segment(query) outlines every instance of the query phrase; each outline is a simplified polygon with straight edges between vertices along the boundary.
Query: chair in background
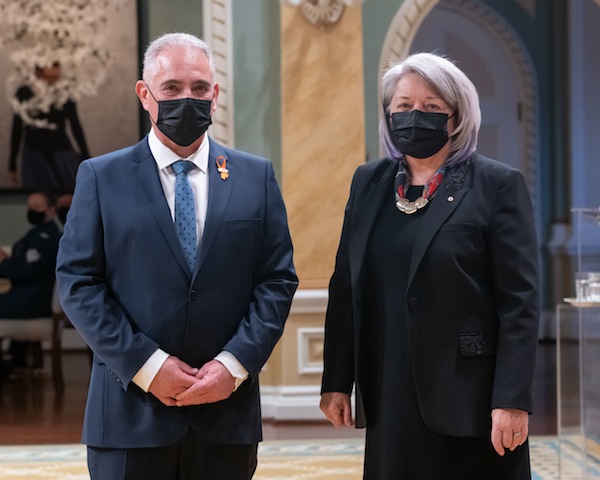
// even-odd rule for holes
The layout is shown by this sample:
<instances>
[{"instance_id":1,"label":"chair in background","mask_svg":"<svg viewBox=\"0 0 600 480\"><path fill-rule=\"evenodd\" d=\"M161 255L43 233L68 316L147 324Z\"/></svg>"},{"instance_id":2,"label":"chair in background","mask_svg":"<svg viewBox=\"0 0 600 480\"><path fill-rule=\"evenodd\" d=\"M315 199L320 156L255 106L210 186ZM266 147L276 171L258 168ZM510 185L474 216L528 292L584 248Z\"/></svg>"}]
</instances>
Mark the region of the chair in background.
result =
<instances>
[{"instance_id":1,"label":"chair in background","mask_svg":"<svg viewBox=\"0 0 600 480\"><path fill-rule=\"evenodd\" d=\"M55 392L58 397L62 396L64 392L64 383L62 359L62 334L65 327L72 327L71 323L66 317L59 303L57 287L55 286L53 294L52 307L52 316L46 317L27 319L0 319L0 338L22 341L40 342L49 341L51 346L51 366L52 376ZM41 347L38 352L33 354L41 356Z\"/></svg>"}]
</instances>

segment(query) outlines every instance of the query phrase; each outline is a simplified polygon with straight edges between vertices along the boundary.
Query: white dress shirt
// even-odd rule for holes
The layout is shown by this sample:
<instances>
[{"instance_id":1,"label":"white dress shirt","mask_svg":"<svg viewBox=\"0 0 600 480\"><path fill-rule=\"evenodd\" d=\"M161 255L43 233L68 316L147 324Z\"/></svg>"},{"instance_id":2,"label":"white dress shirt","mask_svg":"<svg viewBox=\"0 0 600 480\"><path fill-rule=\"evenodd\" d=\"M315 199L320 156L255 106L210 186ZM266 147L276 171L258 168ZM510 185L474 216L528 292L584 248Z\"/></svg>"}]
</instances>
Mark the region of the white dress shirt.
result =
<instances>
[{"instance_id":1,"label":"white dress shirt","mask_svg":"<svg viewBox=\"0 0 600 480\"><path fill-rule=\"evenodd\" d=\"M184 159L192 162L197 168L192 169L187 175L195 198L197 238L201 241L205 223L208 203L208 170L209 138L207 134L196 152ZM148 137L149 147L157 165L160 180L173 220L174 218L174 206L176 175L170 164L182 159L160 141L152 128ZM158 348L148 359L132 379L134 383L147 392L153 380L169 355L169 354ZM235 390L248 376L248 372L232 353L223 350L214 358L224 365L235 379Z\"/></svg>"}]
</instances>

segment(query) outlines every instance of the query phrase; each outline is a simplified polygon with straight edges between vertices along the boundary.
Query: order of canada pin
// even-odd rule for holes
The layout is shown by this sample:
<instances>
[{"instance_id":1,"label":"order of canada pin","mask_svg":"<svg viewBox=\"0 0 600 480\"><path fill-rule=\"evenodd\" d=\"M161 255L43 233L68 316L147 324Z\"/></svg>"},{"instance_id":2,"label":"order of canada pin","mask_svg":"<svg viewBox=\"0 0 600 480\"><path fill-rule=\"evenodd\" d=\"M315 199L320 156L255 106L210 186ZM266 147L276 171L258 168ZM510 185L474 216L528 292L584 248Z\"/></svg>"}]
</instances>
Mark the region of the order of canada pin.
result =
<instances>
[{"instance_id":1,"label":"order of canada pin","mask_svg":"<svg viewBox=\"0 0 600 480\"><path fill-rule=\"evenodd\" d=\"M220 156L216 158L217 171L221 174L220 175L222 180L227 180L227 179L229 175L229 171L226 167L226 160L224 156Z\"/></svg>"}]
</instances>

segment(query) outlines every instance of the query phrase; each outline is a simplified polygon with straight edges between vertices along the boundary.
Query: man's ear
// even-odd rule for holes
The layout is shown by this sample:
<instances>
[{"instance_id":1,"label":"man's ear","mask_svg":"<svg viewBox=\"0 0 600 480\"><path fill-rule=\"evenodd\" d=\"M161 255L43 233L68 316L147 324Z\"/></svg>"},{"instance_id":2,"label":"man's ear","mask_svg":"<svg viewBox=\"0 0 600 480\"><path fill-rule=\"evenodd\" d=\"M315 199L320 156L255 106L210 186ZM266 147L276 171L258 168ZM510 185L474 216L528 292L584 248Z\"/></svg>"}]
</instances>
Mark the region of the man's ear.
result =
<instances>
[{"instance_id":1,"label":"man's ear","mask_svg":"<svg viewBox=\"0 0 600 480\"><path fill-rule=\"evenodd\" d=\"M211 108L211 116L215 111L217 107L218 102L217 102L219 91L219 86L216 82L213 88L214 93L213 96Z\"/></svg>"},{"instance_id":2,"label":"man's ear","mask_svg":"<svg viewBox=\"0 0 600 480\"><path fill-rule=\"evenodd\" d=\"M143 109L147 111L149 110L148 102L149 98L149 90L147 84L142 80L138 80L135 85L135 91L141 103Z\"/></svg>"}]
</instances>

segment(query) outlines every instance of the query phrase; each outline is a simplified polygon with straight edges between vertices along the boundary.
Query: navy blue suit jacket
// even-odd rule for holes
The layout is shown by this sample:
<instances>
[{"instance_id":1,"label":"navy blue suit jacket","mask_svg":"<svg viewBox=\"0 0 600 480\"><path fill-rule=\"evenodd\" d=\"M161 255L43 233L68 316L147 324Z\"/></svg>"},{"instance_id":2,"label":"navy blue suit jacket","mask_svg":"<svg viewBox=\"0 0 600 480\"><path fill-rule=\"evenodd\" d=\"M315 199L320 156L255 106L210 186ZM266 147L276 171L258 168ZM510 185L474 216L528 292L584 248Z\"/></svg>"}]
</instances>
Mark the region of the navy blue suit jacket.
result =
<instances>
[{"instance_id":1,"label":"navy blue suit jacket","mask_svg":"<svg viewBox=\"0 0 600 480\"><path fill-rule=\"evenodd\" d=\"M292 260L292 248L283 201L270 163L265 159L222 147L211 139L209 158L209 198L206 222L195 270L191 272L185 260L159 178L156 164L145 138L137 145L83 162L78 170L76 190L58 254L57 271L61 302L66 314L94 352L94 358L82 441L91 446L115 448L150 447L175 443L191 427L203 441L219 443L253 443L261 440L261 422L257 376L282 333L297 282ZM166 406L131 382L132 378L157 347L198 368L224 350L231 352L248 370L250 377L229 399L214 404L179 408ZM226 157L229 178L222 181L215 163L218 156Z\"/></svg>"}]
</instances>

